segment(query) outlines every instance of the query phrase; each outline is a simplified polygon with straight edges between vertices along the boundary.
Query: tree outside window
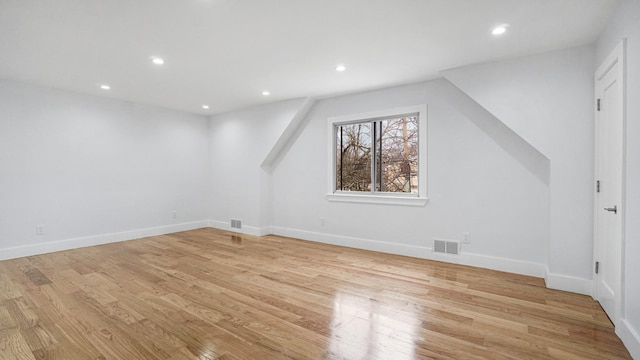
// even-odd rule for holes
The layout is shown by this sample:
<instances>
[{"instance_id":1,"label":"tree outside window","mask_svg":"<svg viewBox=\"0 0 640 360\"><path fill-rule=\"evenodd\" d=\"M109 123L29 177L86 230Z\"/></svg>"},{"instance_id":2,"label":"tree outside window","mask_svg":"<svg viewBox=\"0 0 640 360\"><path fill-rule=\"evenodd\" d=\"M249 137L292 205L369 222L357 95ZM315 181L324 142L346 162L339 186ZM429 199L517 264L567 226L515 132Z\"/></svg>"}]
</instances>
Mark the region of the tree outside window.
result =
<instances>
[{"instance_id":1,"label":"tree outside window","mask_svg":"<svg viewBox=\"0 0 640 360\"><path fill-rule=\"evenodd\" d=\"M334 125L335 145L335 191L387 193L418 193L418 163L418 114L414 114L369 120L365 120Z\"/></svg>"}]
</instances>

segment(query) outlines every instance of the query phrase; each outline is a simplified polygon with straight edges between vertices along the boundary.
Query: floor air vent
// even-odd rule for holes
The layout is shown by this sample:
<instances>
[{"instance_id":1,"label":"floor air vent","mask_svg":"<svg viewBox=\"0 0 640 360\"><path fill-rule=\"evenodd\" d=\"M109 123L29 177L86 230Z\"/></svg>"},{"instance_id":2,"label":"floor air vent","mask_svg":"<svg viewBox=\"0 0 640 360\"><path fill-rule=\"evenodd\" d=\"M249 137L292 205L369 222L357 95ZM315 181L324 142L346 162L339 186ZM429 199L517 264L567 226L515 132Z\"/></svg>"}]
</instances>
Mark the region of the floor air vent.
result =
<instances>
[{"instance_id":1,"label":"floor air vent","mask_svg":"<svg viewBox=\"0 0 640 360\"><path fill-rule=\"evenodd\" d=\"M231 219L231 228L234 228L241 229L242 224L241 220L233 219Z\"/></svg>"},{"instance_id":2,"label":"floor air vent","mask_svg":"<svg viewBox=\"0 0 640 360\"><path fill-rule=\"evenodd\" d=\"M433 250L434 253L440 253L456 255L460 255L460 243L456 241L452 241L440 240L434 239Z\"/></svg>"}]
</instances>

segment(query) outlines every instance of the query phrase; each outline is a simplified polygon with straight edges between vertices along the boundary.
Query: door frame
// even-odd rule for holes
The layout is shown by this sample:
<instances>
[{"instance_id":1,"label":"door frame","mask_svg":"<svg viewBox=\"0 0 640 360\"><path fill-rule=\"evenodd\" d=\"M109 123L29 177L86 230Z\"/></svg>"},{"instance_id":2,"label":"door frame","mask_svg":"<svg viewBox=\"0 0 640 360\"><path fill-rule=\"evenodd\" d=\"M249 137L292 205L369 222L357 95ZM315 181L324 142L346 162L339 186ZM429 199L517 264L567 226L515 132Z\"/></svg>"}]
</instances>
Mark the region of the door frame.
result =
<instances>
[{"instance_id":1,"label":"door frame","mask_svg":"<svg viewBox=\"0 0 640 360\"><path fill-rule=\"evenodd\" d=\"M618 104L622 118L622 148L621 189L621 201L618 212L620 217L620 250L619 257L620 269L619 288L615 290L617 295L615 299L615 318L610 319L616 328L623 316L625 280L625 260L624 256L625 250L626 192L626 103L626 39L622 39L599 66L594 75L594 120L595 128L594 177L597 182L599 175L599 156L602 146L598 129L598 89L597 85L599 80L603 78L613 66L618 65L617 74L620 98ZM593 274L592 297L597 300L598 296L598 274L596 274L596 262L599 258L600 242L599 234L600 220L603 209L599 200L597 191L594 185L594 230L593 253Z\"/></svg>"}]
</instances>

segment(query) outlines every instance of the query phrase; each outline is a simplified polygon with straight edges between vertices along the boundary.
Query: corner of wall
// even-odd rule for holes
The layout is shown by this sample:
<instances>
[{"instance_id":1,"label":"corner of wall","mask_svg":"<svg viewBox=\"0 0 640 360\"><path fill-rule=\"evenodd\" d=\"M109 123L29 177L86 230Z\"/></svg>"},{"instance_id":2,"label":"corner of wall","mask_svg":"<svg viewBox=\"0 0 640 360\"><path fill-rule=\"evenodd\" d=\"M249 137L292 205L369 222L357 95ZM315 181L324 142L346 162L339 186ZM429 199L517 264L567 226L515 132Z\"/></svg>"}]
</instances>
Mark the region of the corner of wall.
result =
<instances>
[{"instance_id":1,"label":"corner of wall","mask_svg":"<svg viewBox=\"0 0 640 360\"><path fill-rule=\"evenodd\" d=\"M616 328L616 333L620 338L627 349L631 355L633 359L640 359L640 334L626 319L622 319L620 323Z\"/></svg>"},{"instance_id":2,"label":"corner of wall","mask_svg":"<svg viewBox=\"0 0 640 360\"><path fill-rule=\"evenodd\" d=\"M272 226L269 225L260 227L256 226L247 225L243 225L241 229L231 228L230 224L228 223L216 220L208 220L207 225L208 227L222 230L255 236L263 236L267 235L272 234Z\"/></svg>"},{"instance_id":3,"label":"corner of wall","mask_svg":"<svg viewBox=\"0 0 640 360\"><path fill-rule=\"evenodd\" d=\"M551 289L566 291L590 296L593 296L593 280L580 278L564 275L555 274L550 272L549 268L547 266L546 270L545 279L546 286Z\"/></svg>"}]
</instances>

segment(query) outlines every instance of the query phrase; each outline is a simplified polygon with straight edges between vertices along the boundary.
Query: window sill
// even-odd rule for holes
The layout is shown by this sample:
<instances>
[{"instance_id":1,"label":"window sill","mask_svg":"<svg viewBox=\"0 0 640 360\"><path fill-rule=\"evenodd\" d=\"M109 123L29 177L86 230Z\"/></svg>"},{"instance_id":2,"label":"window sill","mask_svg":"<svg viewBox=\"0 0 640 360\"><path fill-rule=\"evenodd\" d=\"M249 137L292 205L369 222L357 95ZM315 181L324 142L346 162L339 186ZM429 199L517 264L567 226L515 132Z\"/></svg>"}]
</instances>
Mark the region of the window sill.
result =
<instances>
[{"instance_id":1,"label":"window sill","mask_svg":"<svg viewBox=\"0 0 640 360\"><path fill-rule=\"evenodd\" d=\"M414 206L418 207L426 205L428 198L424 197L392 196L394 195L379 195L357 194L329 193L325 195L329 201L340 202L360 203L379 204L393 205Z\"/></svg>"}]
</instances>

